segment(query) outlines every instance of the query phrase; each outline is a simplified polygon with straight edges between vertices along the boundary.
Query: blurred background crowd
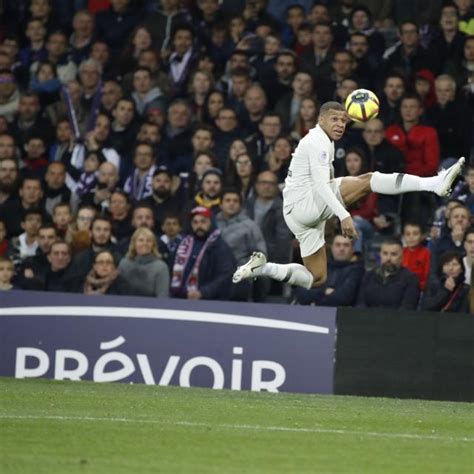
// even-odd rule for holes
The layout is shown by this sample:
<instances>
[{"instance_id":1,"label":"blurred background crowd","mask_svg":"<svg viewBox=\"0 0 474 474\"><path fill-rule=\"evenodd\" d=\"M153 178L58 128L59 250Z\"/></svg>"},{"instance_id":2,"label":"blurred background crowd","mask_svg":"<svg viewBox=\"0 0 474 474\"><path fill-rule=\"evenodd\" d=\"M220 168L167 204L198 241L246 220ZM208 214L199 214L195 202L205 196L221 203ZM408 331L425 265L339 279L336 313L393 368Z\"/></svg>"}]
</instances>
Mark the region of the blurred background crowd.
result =
<instances>
[{"instance_id":1,"label":"blurred background crowd","mask_svg":"<svg viewBox=\"0 0 474 474\"><path fill-rule=\"evenodd\" d=\"M134 0L2 0L0 34L0 290L18 289L242 301L266 301L337 306L352 305L442 311L468 311L474 252L474 121L474 8L471 0L360 0ZM265 279L231 285L232 272L256 250L264 252L270 261L285 263L300 260L298 246L283 220L281 192L295 145L317 121L319 106L330 99L342 102L358 87L374 90L382 103L379 117L364 124L349 122L345 136L336 145L335 176L354 176L371 171L404 172L430 177L463 155L469 164L447 200L423 192L396 196L371 195L350 209L361 237L354 243L338 234L337 222L328 223L329 277L322 289L298 290Z\"/></svg>"}]
</instances>

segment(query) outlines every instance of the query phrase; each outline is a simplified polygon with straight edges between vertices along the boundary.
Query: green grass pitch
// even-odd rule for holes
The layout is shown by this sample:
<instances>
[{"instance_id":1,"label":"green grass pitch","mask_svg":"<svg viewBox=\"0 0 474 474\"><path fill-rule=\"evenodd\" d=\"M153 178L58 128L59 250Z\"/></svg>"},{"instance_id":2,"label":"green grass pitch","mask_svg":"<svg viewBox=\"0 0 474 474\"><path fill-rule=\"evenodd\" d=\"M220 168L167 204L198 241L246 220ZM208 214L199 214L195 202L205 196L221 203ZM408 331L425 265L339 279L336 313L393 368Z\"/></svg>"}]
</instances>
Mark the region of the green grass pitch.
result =
<instances>
[{"instance_id":1,"label":"green grass pitch","mask_svg":"<svg viewBox=\"0 0 474 474\"><path fill-rule=\"evenodd\" d=\"M354 397L256 393L115 384L96 384L85 382L56 382L44 380L17 380L0 377L0 470L1 474L110 473L362 473L474 473L474 408L472 404Z\"/></svg>"}]
</instances>

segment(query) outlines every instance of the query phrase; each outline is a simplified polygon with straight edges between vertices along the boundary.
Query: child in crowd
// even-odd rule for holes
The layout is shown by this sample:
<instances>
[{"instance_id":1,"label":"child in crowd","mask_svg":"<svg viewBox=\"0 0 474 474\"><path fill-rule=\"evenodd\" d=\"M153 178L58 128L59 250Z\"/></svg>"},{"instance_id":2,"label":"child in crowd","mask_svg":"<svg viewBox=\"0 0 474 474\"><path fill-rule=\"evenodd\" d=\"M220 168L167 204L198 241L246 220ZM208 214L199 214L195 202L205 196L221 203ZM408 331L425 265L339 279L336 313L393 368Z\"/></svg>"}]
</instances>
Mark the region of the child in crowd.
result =
<instances>
[{"instance_id":1,"label":"child in crowd","mask_svg":"<svg viewBox=\"0 0 474 474\"><path fill-rule=\"evenodd\" d=\"M43 222L43 215L40 209L28 209L24 214L21 222L21 226L24 232L17 237L11 239L9 255L13 260L15 265L19 264L28 257L34 256L38 248L38 236L39 230Z\"/></svg>"},{"instance_id":2,"label":"child in crowd","mask_svg":"<svg viewBox=\"0 0 474 474\"><path fill-rule=\"evenodd\" d=\"M0 255L0 291L6 291L16 289L11 282L14 275L14 263L9 259Z\"/></svg>"},{"instance_id":3,"label":"child in crowd","mask_svg":"<svg viewBox=\"0 0 474 474\"><path fill-rule=\"evenodd\" d=\"M181 241L183 237L181 233L182 229L182 226L178 215L173 213L169 213L164 216L161 226L161 229L163 233L160 237L160 245L159 247L160 251L163 255L164 260L167 261L169 257L173 255L177 247Z\"/></svg>"},{"instance_id":4,"label":"child in crowd","mask_svg":"<svg viewBox=\"0 0 474 474\"><path fill-rule=\"evenodd\" d=\"M403 240L404 244L402 266L415 273L419 281L420 290L423 291L426 287L430 270L430 266L431 252L423 244L424 237L420 223L406 223L403 227Z\"/></svg>"},{"instance_id":5,"label":"child in crowd","mask_svg":"<svg viewBox=\"0 0 474 474\"><path fill-rule=\"evenodd\" d=\"M9 250L10 246L8 241L6 238L7 233L6 224L3 220L0 220L0 257L5 256Z\"/></svg>"},{"instance_id":6,"label":"child in crowd","mask_svg":"<svg viewBox=\"0 0 474 474\"><path fill-rule=\"evenodd\" d=\"M73 219L71 207L69 203L58 203L53 210L53 222L60 238L64 239L68 231L70 225Z\"/></svg>"},{"instance_id":7,"label":"child in crowd","mask_svg":"<svg viewBox=\"0 0 474 474\"><path fill-rule=\"evenodd\" d=\"M97 183L97 172L100 165L105 159L101 161L101 158L97 152L90 152L86 157L84 163L84 170L81 174L78 182L76 190L76 194L81 198L85 195L91 192L95 187Z\"/></svg>"},{"instance_id":8,"label":"child in crowd","mask_svg":"<svg viewBox=\"0 0 474 474\"><path fill-rule=\"evenodd\" d=\"M27 172L43 178L48 164L48 158L46 153L47 149L44 137L37 135L31 135L26 140L24 147L25 154L23 160L24 166L21 173Z\"/></svg>"}]
</instances>

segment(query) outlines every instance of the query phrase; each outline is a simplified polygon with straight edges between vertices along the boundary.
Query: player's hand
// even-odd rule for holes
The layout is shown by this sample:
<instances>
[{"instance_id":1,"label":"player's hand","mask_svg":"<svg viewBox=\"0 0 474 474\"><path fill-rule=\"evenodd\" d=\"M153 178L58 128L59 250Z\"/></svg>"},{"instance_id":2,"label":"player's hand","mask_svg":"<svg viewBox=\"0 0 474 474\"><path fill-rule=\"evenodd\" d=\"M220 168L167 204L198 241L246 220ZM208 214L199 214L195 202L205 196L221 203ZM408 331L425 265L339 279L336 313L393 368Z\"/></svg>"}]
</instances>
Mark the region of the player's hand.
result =
<instances>
[{"instance_id":1,"label":"player's hand","mask_svg":"<svg viewBox=\"0 0 474 474\"><path fill-rule=\"evenodd\" d=\"M351 216L347 217L341 221L341 228L343 236L344 236L350 239L359 239L359 236L357 231L354 225L353 220Z\"/></svg>"}]
</instances>

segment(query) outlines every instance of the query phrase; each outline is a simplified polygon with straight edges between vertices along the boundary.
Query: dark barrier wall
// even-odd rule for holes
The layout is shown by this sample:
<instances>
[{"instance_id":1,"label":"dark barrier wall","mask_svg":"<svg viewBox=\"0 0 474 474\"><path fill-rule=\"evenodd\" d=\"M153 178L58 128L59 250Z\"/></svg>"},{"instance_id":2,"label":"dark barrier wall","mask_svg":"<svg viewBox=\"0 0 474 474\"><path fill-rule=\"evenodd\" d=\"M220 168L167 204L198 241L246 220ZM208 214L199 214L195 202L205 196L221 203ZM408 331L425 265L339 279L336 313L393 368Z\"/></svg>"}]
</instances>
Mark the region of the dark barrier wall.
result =
<instances>
[{"instance_id":1,"label":"dark barrier wall","mask_svg":"<svg viewBox=\"0 0 474 474\"><path fill-rule=\"evenodd\" d=\"M338 309L337 322L337 353L335 373L335 393L342 394L465 401L474 401L474 317L470 315L462 315L439 313L404 312L381 310L359 310L350 308Z\"/></svg>"},{"instance_id":2,"label":"dark barrier wall","mask_svg":"<svg viewBox=\"0 0 474 474\"><path fill-rule=\"evenodd\" d=\"M27 292L2 292L0 296L0 376L28 377L134 383L225 388L237 390L332 393L335 335L336 308L304 308L295 306L100 296L91 296Z\"/></svg>"}]
</instances>

